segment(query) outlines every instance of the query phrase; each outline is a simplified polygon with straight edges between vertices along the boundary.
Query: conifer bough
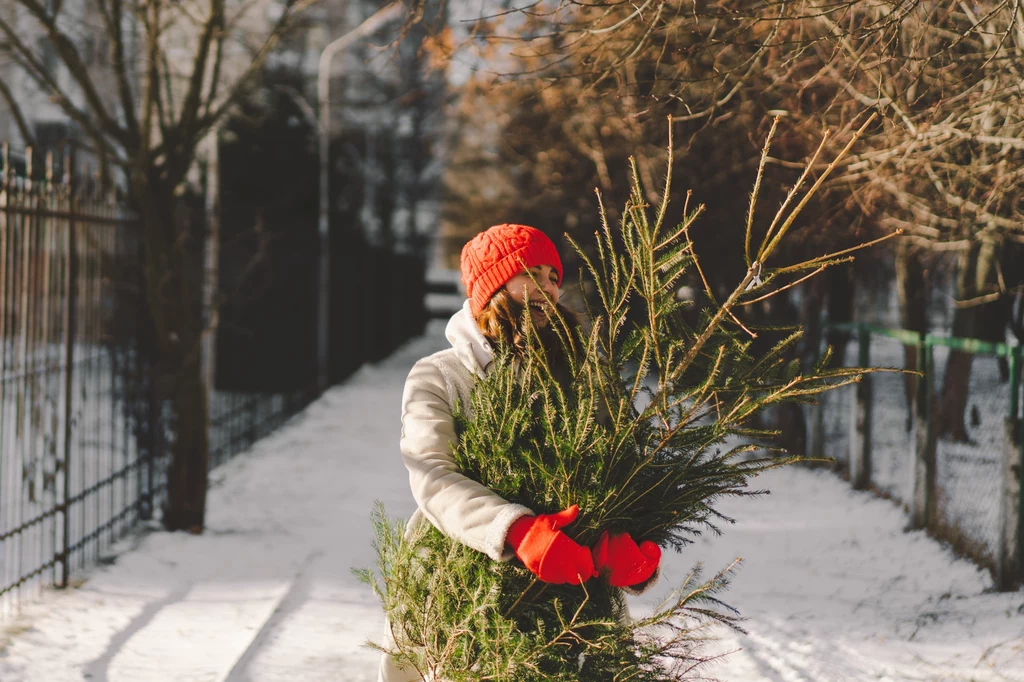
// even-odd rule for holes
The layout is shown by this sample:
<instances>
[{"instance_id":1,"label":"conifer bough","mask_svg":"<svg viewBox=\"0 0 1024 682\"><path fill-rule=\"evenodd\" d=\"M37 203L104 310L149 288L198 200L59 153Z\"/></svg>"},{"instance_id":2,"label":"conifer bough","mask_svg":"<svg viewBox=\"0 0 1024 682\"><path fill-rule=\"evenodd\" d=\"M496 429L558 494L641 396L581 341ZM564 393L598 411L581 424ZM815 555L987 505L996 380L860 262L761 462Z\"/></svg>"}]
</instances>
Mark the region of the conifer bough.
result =
<instances>
[{"instance_id":1,"label":"conifer bough","mask_svg":"<svg viewBox=\"0 0 1024 682\"><path fill-rule=\"evenodd\" d=\"M793 204L809 174L803 173L753 250L754 210L775 123L769 133L751 200L745 243L748 273L720 305L708 287L689 233L702 209L689 210L689 195L680 225L666 230L672 162L671 136L664 196L652 216L633 164L632 190L617 230L611 227L599 195L602 222L593 256L573 241L595 295L587 304L588 328L572 328L560 317L552 323L569 359L569 377L555 380L527 313L523 316L531 337L525 357L517 360L509 348L499 348L489 376L477 382L468 405L457 405L455 457L462 472L509 500L549 514L578 503L581 516L564 531L581 544L592 547L602 531L621 532L680 551L695 537L729 519L715 509L724 496L757 495L747 484L757 473L795 461L793 455L757 456L776 433L750 427L751 417L766 407L785 402L811 402L818 393L857 381L863 369L830 368L828 351L806 372L785 354L802 336L793 332L760 358L751 354L752 333L734 316L734 309L765 298L851 257L847 251L775 268L766 265L799 212L874 117L870 118L817 181ZM702 582L699 564L668 601L644 619L628 620L622 592L598 577L577 586L541 583L517 561L501 563L450 539L425 522L408 533L379 506L374 513L379 576L368 570L358 572L382 599L393 641L381 648L428 680L530 682L665 682L692 678L706 659L700 648L708 625L721 622L737 628L736 613L719 600L735 564ZM688 325L676 293L691 268L699 274L712 305Z\"/></svg>"}]
</instances>

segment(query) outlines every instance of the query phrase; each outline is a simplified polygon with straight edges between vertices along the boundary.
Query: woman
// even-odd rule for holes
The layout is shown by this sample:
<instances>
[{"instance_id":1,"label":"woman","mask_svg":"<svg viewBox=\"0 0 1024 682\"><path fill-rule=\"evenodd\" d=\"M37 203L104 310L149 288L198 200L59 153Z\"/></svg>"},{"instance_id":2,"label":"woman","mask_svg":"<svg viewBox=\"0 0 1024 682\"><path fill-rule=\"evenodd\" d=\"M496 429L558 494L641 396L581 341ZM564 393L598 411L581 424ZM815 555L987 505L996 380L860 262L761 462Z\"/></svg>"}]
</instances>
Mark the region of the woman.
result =
<instances>
[{"instance_id":1,"label":"woman","mask_svg":"<svg viewBox=\"0 0 1024 682\"><path fill-rule=\"evenodd\" d=\"M469 299L447 324L446 335L452 347L417 361L409 374L403 394L401 452L409 473L411 489L418 506L409 527L426 519L448 536L501 562L517 558L543 582L578 584L602 574L616 587L632 587L650 581L658 566L661 551L652 543L637 545L629 535L603 535L593 549L581 546L559 529L573 522L579 511L576 504L556 514L536 515L527 507L508 502L483 485L464 476L454 464L452 446L457 440L452 413L456 400L467 405L474 383L485 375L493 359L493 348L504 340L517 353L525 353L525 331L521 327L523 306L529 306L532 321L540 334L555 377L566 370L561 347L549 325L552 304L566 320L575 317L558 303L563 272L560 258L552 241L538 229L522 225L504 224L491 227L468 242L461 254L461 274ZM381 663L379 682L409 682L421 679L414 671L399 669L386 654Z\"/></svg>"}]
</instances>

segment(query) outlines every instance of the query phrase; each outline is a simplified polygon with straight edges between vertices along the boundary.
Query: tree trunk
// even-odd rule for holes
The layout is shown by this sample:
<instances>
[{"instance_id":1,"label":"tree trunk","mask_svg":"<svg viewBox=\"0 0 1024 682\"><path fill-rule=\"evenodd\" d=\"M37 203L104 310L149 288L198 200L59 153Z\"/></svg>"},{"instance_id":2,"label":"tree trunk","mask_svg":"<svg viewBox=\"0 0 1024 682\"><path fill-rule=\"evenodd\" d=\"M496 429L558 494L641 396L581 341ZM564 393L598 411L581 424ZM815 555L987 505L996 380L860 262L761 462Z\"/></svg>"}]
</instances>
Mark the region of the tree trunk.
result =
<instances>
[{"instance_id":1,"label":"tree trunk","mask_svg":"<svg viewBox=\"0 0 1024 682\"><path fill-rule=\"evenodd\" d=\"M948 357L935 419L937 435L960 441L967 441L965 414L969 396L969 384L974 355L951 349ZM979 244L974 244L960 255L957 283L957 299L967 300L996 291L998 284L998 260L1002 244L995 242L986 242ZM998 300L991 303L957 308L954 313L953 335L962 338L979 338L990 340L994 338L996 328L1005 329L1006 321L1003 304Z\"/></svg>"},{"instance_id":2,"label":"tree trunk","mask_svg":"<svg viewBox=\"0 0 1024 682\"><path fill-rule=\"evenodd\" d=\"M175 183L164 178L151 176L134 188L143 222L145 247L146 291L157 346L157 404L170 406L172 432L170 446L170 460L167 470L167 498L163 513L163 524L169 530L185 530L199 534L204 528L209 454L207 395L200 359L202 320L198 297L200 252L189 235L189 221L178 213L179 201L174 192Z\"/></svg>"},{"instance_id":3,"label":"tree trunk","mask_svg":"<svg viewBox=\"0 0 1024 682\"><path fill-rule=\"evenodd\" d=\"M169 530L187 530L194 533L201 533L204 527L209 463L209 451L207 405L208 398L197 354L193 359L186 361L180 369L170 399L174 437L171 448L171 460L168 470L168 493L166 506L163 513L164 526ZM193 342L198 343L198 337Z\"/></svg>"},{"instance_id":4,"label":"tree trunk","mask_svg":"<svg viewBox=\"0 0 1024 682\"><path fill-rule=\"evenodd\" d=\"M1024 245L1010 241L1004 248L1003 267L1003 272L1006 282L1007 291L1008 324L1011 331L1019 344L1024 344Z\"/></svg>"},{"instance_id":5,"label":"tree trunk","mask_svg":"<svg viewBox=\"0 0 1024 682\"><path fill-rule=\"evenodd\" d=\"M1017 340L1017 344L1024 344L1024 292L1017 295L1012 318L1011 328Z\"/></svg>"},{"instance_id":6,"label":"tree trunk","mask_svg":"<svg viewBox=\"0 0 1024 682\"><path fill-rule=\"evenodd\" d=\"M807 427L803 406L795 403L781 403L771 409L772 427L781 431L776 443L787 452L802 455L806 454L807 444ZM792 302L789 291L783 291L772 299L769 313L770 323L787 325L800 323L801 312ZM800 358L800 348L793 348L787 354L786 361Z\"/></svg>"},{"instance_id":7,"label":"tree trunk","mask_svg":"<svg viewBox=\"0 0 1024 682\"><path fill-rule=\"evenodd\" d=\"M928 272L922 261L922 253L906 240L900 240L896 252L896 274L901 328L925 335L928 331L928 293L929 289ZM908 374L903 377L907 409L914 404L919 378ZM904 368L921 370L918 364L918 347L904 344ZM908 432L913 421L913 415L908 412L907 423Z\"/></svg>"},{"instance_id":8,"label":"tree trunk","mask_svg":"<svg viewBox=\"0 0 1024 682\"><path fill-rule=\"evenodd\" d=\"M842 265L827 269L824 274L829 315L829 321L833 323L853 322L854 292L854 284L852 274L852 268L848 265ZM849 332L830 329L826 336L826 344L832 347L837 364L845 364L845 356L846 348L850 338Z\"/></svg>"},{"instance_id":9,"label":"tree trunk","mask_svg":"<svg viewBox=\"0 0 1024 682\"><path fill-rule=\"evenodd\" d=\"M969 384L974 355L951 349L947 360L938 407L935 418L936 432L938 436L946 436L952 440L963 442L967 441L966 427L964 416L969 395Z\"/></svg>"},{"instance_id":10,"label":"tree trunk","mask_svg":"<svg viewBox=\"0 0 1024 682\"><path fill-rule=\"evenodd\" d=\"M825 290L822 278L817 277L811 279L802 289L803 293L800 313L801 323L805 332L798 351L802 364L802 370L806 373L821 356L821 318L825 303Z\"/></svg>"}]
</instances>

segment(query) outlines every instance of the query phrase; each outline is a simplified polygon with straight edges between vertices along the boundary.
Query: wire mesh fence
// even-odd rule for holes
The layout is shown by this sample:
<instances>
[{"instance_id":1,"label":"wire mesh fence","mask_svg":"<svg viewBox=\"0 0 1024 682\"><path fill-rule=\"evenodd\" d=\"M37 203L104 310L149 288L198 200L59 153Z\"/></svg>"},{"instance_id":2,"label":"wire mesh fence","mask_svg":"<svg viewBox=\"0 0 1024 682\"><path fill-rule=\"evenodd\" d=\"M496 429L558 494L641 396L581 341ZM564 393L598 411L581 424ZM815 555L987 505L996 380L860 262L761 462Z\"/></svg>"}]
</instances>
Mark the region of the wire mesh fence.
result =
<instances>
[{"instance_id":1,"label":"wire mesh fence","mask_svg":"<svg viewBox=\"0 0 1024 682\"><path fill-rule=\"evenodd\" d=\"M149 492L138 475L147 462L140 458L130 416L139 389L136 368L137 339L134 333L139 304L133 287L125 278L131 274L138 244L133 215L108 197L89 196L89 189L78 193L73 216L65 227L69 234L71 269L76 281L72 291L69 367L68 436L70 440L64 465L69 488L63 502L68 526L64 550L65 573L93 562L107 547L138 519L138 499Z\"/></svg>"},{"instance_id":2,"label":"wire mesh fence","mask_svg":"<svg viewBox=\"0 0 1024 682\"><path fill-rule=\"evenodd\" d=\"M934 523L953 544L990 567L996 565L1000 545L1002 498L998 493L1003 487L1004 459L1007 442L1006 424L1010 417L1009 387L1007 378L1000 379L997 358L987 354L973 355L965 411L965 437L961 439L940 433L935 439L935 462ZM934 349L934 374L936 386L942 386L951 349L940 346Z\"/></svg>"},{"instance_id":3,"label":"wire mesh fence","mask_svg":"<svg viewBox=\"0 0 1024 682\"><path fill-rule=\"evenodd\" d=\"M844 366L893 368L898 371L867 373L855 391L827 393L814 410L810 421L817 430L813 453L832 458L856 487L868 488L899 503L910 514L912 525L924 527L993 572L1000 587L1006 588L1024 579L1024 505L1021 501L1021 471L1024 466L1024 433L1021 415L1021 348L966 339L921 335L903 330L884 329L862 324L837 324L830 327L856 333L841 362ZM941 413L938 406L942 396L958 392L967 399L961 405L964 433L950 427L950 412ZM965 384L947 383L945 372L954 351L969 365Z\"/></svg>"},{"instance_id":4,"label":"wire mesh fence","mask_svg":"<svg viewBox=\"0 0 1024 682\"><path fill-rule=\"evenodd\" d=\"M816 407L807 421L811 426L812 432L808 440L810 453L817 458L828 457L834 459L836 468L848 474L851 427L855 405L856 385L849 385L827 392L821 396ZM837 366L852 366L856 364L857 350L852 344L846 344L843 350L838 352L833 361Z\"/></svg>"},{"instance_id":5,"label":"wire mesh fence","mask_svg":"<svg viewBox=\"0 0 1024 682\"><path fill-rule=\"evenodd\" d=\"M871 435L870 479L873 486L884 495L900 502L908 509L912 494L912 486L914 439L912 398L915 387L913 377L893 372L872 374ZM907 362L907 346L897 339L872 333L869 337L868 364L872 366L901 369L914 366L913 361Z\"/></svg>"}]
</instances>

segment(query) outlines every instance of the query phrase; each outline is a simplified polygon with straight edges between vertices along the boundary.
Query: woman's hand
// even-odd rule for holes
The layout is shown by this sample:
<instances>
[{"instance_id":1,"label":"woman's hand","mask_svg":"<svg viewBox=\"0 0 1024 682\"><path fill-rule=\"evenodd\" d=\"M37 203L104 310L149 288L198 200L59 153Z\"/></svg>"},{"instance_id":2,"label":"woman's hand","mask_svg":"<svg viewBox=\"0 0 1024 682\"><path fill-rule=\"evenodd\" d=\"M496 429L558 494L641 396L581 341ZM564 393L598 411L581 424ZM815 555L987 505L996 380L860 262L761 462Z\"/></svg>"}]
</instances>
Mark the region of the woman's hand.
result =
<instances>
[{"instance_id":1,"label":"woman's hand","mask_svg":"<svg viewBox=\"0 0 1024 682\"><path fill-rule=\"evenodd\" d=\"M610 584L617 587L630 587L644 582L650 579L657 569L661 559L661 549L652 541L644 541L638 545L628 533L612 535L605 531L592 549L593 561L598 574L606 574Z\"/></svg>"},{"instance_id":2,"label":"woman's hand","mask_svg":"<svg viewBox=\"0 0 1024 682\"><path fill-rule=\"evenodd\" d=\"M509 529L506 541L526 567L542 581L559 584L579 584L597 575L594 568L593 558L589 550L575 542L559 529L573 522L580 511L576 504L556 514L520 517Z\"/></svg>"}]
</instances>

